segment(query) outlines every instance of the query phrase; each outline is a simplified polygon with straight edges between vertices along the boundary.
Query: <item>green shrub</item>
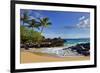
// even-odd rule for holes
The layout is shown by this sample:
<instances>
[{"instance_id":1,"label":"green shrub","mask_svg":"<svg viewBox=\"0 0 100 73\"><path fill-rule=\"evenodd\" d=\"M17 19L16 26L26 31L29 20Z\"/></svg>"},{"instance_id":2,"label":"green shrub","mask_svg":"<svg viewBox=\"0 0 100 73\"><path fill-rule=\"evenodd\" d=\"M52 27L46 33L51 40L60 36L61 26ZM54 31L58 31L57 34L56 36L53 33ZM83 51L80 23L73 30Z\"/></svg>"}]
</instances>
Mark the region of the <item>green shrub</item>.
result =
<instances>
[{"instance_id":1,"label":"green shrub","mask_svg":"<svg viewBox=\"0 0 100 73\"><path fill-rule=\"evenodd\" d=\"M24 43L22 44L27 43L40 43L42 41L43 37L40 33L34 30L28 28L24 26L21 26L20 29L21 41L21 43Z\"/></svg>"}]
</instances>

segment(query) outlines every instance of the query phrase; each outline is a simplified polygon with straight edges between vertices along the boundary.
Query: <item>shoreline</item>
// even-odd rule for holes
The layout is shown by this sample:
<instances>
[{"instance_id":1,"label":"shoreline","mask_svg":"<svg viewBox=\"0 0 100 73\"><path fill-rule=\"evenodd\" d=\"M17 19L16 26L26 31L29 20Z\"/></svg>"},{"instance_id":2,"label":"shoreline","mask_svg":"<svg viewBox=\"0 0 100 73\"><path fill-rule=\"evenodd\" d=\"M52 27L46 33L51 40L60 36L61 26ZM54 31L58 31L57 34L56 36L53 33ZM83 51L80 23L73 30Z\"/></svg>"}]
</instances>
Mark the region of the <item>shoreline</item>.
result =
<instances>
[{"instance_id":1,"label":"shoreline","mask_svg":"<svg viewBox=\"0 0 100 73\"><path fill-rule=\"evenodd\" d=\"M60 57L52 55L46 53L42 53L38 52L39 53L33 52L31 51L33 50L21 50L20 55L20 60L21 58L20 63L34 63L47 62L57 62L62 61L60 62L67 61L83 61L90 60L90 56L72 56ZM40 50L42 49L38 49L34 48L32 49ZM20 48L23 49L25 48ZM56 48L57 48L57 47L56 46ZM60 46L60 48L61 48L61 47ZM53 47L53 49L54 49L54 48Z\"/></svg>"}]
</instances>

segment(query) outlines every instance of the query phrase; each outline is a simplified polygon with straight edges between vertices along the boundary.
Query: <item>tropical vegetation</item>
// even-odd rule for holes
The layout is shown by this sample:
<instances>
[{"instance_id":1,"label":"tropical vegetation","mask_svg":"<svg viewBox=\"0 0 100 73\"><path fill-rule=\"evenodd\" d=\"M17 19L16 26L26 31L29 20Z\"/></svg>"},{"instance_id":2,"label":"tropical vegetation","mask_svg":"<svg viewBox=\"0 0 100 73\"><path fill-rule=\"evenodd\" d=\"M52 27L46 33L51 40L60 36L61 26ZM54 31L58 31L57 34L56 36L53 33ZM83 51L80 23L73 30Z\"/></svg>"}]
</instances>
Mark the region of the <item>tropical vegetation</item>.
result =
<instances>
[{"instance_id":1,"label":"tropical vegetation","mask_svg":"<svg viewBox=\"0 0 100 73\"><path fill-rule=\"evenodd\" d=\"M44 38L43 34L42 36L43 29L49 27L47 26L51 25L51 22L50 22L48 17L39 18L35 19L30 19L30 15L29 17L28 12L23 12L23 16L22 14L20 21L22 22L20 28L21 39L21 43L25 44L28 43L40 43ZM38 31L37 31L34 29L38 29ZM27 25L26 26L26 24L27 24Z\"/></svg>"}]
</instances>

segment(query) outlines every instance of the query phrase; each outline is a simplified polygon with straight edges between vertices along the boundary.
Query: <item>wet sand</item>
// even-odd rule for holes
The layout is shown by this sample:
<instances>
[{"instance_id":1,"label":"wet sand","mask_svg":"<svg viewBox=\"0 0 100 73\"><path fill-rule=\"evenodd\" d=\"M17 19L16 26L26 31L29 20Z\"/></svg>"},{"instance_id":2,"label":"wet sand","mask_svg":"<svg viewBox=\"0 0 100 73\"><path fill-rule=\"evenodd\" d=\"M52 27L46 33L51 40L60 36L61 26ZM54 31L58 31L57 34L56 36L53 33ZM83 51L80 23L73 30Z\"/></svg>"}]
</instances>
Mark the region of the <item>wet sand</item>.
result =
<instances>
[{"instance_id":1,"label":"wet sand","mask_svg":"<svg viewBox=\"0 0 100 73\"><path fill-rule=\"evenodd\" d=\"M21 50L21 54L20 52L21 57L21 61L19 62L24 63L31 63L44 62L54 62L67 61L77 61L90 60L90 57L88 56L75 56L71 57L73 56L69 57L71 56L65 57L61 57L53 56L48 54L40 53L36 53L25 50Z\"/></svg>"}]
</instances>

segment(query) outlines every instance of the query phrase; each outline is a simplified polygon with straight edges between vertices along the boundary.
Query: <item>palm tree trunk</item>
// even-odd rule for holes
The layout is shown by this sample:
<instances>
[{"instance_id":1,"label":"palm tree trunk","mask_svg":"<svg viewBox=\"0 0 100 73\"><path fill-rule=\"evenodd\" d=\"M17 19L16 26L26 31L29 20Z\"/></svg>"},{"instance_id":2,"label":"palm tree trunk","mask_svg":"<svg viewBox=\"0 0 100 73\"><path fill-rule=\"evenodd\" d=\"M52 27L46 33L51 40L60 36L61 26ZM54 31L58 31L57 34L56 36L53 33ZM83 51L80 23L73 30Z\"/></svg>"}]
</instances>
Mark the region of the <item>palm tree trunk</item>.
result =
<instances>
[{"instance_id":1,"label":"palm tree trunk","mask_svg":"<svg viewBox=\"0 0 100 73\"><path fill-rule=\"evenodd\" d=\"M22 20L22 24L24 27L24 22Z\"/></svg>"},{"instance_id":2,"label":"palm tree trunk","mask_svg":"<svg viewBox=\"0 0 100 73\"><path fill-rule=\"evenodd\" d=\"M34 30L34 27L31 28Z\"/></svg>"},{"instance_id":3,"label":"palm tree trunk","mask_svg":"<svg viewBox=\"0 0 100 73\"><path fill-rule=\"evenodd\" d=\"M44 28L43 26L41 29L41 32L39 33L42 33Z\"/></svg>"}]
</instances>

